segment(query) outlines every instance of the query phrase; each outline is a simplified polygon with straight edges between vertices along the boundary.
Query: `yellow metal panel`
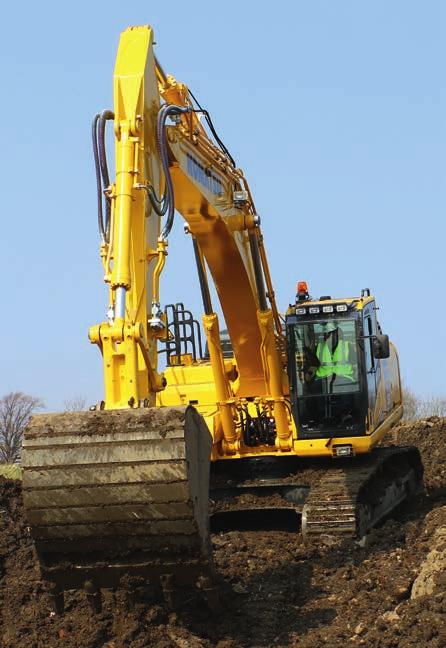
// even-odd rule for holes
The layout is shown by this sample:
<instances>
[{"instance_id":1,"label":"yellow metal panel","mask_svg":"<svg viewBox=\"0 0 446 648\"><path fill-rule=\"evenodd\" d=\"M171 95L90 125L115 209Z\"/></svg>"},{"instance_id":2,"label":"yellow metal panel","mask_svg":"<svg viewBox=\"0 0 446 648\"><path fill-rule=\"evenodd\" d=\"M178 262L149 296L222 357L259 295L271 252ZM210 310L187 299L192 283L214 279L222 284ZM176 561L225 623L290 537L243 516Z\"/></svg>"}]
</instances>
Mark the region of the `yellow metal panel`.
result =
<instances>
[{"instance_id":1,"label":"yellow metal panel","mask_svg":"<svg viewBox=\"0 0 446 648\"><path fill-rule=\"evenodd\" d=\"M183 169L184 158L180 158L182 164L171 169L175 187L175 206L188 223L199 244L210 271L225 318L226 324L229 332L240 377L240 381L237 396L254 396L266 393L262 364L260 356L261 337L257 319L257 299L252 282L251 272L247 270L247 249L243 246L238 245L233 233L213 206L203 202L203 196Z\"/></svg>"}]
</instances>

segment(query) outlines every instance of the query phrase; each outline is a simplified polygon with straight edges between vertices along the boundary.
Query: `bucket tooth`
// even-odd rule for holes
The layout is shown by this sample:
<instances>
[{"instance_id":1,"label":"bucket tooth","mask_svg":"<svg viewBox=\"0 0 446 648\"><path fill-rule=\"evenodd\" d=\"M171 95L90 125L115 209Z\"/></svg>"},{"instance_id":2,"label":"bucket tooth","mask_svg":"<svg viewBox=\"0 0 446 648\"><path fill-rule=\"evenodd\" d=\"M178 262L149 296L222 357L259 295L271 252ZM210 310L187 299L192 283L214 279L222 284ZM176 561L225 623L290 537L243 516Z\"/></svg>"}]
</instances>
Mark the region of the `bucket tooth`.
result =
<instances>
[{"instance_id":1,"label":"bucket tooth","mask_svg":"<svg viewBox=\"0 0 446 648\"><path fill-rule=\"evenodd\" d=\"M203 593L203 596L209 608L213 612L218 612L220 609L220 602L217 588L215 582L215 578L208 576L203 575L198 579L197 585Z\"/></svg>"},{"instance_id":2,"label":"bucket tooth","mask_svg":"<svg viewBox=\"0 0 446 648\"><path fill-rule=\"evenodd\" d=\"M168 610L173 610L176 608L177 600L177 589L175 585L175 579L173 573L163 574L160 577L160 581L164 599L166 606Z\"/></svg>"},{"instance_id":3,"label":"bucket tooth","mask_svg":"<svg viewBox=\"0 0 446 648\"><path fill-rule=\"evenodd\" d=\"M51 583L49 592L50 596L51 607L53 608L54 613L58 615L62 615L65 609L64 592L62 588L55 583Z\"/></svg>"},{"instance_id":4,"label":"bucket tooth","mask_svg":"<svg viewBox=\"0 0 446 648\"><path fill-rule=\"evenodd\" d=\"M86 593L86 597L89 604L93 612L100 613L102 610L102 597L101 592L91 580L87 580L84 584L84 588Z\"/></svg>"}]
</instances>

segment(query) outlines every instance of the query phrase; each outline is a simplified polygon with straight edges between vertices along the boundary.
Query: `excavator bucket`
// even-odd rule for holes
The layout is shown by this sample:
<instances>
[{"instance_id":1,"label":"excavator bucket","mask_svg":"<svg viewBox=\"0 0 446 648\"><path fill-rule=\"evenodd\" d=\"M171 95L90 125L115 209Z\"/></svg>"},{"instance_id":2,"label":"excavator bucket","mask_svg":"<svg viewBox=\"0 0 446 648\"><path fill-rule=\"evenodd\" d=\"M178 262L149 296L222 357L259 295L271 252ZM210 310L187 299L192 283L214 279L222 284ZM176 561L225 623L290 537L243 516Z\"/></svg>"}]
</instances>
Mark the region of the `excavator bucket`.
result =
<instances>
[{"instance_id":1,"label":"excavator bucket","mask_svg":"<svg viewBox=\"0 0 446 648\"><path fill-rule=\"evenodd\" d=\"M217 604L209 529L208 500L211 436L203 419L191 406L129 410L118 410L39 415L32 418L26 430L23 449L23 495L26 512L40 562L42 578L50 582L57 610L63 609L63 590L83 588L96 603L102 588L115 587L135 577L135 582L161 586L168 606L173 606L175 591L183 585L199 584L212 607Z\"/></svg>"}]
</instances>

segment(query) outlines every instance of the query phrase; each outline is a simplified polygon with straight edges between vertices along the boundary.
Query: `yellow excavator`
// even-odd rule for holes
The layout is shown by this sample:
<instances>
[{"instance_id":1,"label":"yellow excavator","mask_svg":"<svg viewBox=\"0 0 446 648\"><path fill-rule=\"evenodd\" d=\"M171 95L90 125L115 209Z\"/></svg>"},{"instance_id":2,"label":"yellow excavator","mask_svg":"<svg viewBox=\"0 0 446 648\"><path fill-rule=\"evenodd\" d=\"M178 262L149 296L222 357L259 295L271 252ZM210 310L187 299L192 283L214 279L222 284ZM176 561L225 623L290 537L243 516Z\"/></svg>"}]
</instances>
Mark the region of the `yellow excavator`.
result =
<instances>
[{"instance_id":1,"label":"yellow excavator","mask_svg":"<svg viewBox=\"0 0 446 648\"><path fill-rule=\"evenodd\" d=\"M197 584L212 609L219 605L210 539L209 510L210 472L213 504L218 511L218 493L262 494L281 489L288 509L298 511L305 539L316 541L322 534L361 537L420 486L423 471L418 453L412 448L376 448L386 433L403 415L397 351L378 325L375 300L368 289L352 299L310 298L306 282L299 282L295 301L283 317L277 308L259 218L248 183L218 135L208 111L201 106L190 89L165 73L153 54L153 29L144 26L130 28L121 34L114 74L114 108L95 115L92 131L96 176L101 258L109 297L106 321L90 328L89 339L102 352L105 398L90 411L33 416L26 431L23 450L23 498L43 577L49 583L56 610L64 610L64 590L83 588L95 609L101 606L100 589L145 582L162 589L167 605L173 606L178 588ZM192 247L203 304L202 328L182 303L161 307L160 280L166 259L175 210L182 216ZM106 151L106 126L114 125L116 179L110 180ZM214 284L227 329L222 333L212 301L209 280Z\"/></svg>"}]
</instances>

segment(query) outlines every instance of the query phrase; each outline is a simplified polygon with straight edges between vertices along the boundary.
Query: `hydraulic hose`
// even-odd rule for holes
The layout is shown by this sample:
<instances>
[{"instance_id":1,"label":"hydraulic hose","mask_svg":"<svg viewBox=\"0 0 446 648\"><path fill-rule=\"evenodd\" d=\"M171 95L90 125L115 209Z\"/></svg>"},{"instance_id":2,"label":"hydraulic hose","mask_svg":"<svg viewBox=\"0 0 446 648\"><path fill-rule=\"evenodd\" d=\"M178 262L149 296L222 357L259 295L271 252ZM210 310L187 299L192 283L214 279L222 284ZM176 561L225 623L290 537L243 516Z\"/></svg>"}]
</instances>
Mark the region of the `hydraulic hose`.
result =
<instances>
[{"instance_id":1,"label":"hydraulic hose","mask_svg":"<svg viewBox=\"0 0 446 648\"><path fill-rule=\"evenodd\" d=\"M103 200L102 191L101 171L100 168L97 135L97 126L100 115L99 113L94 116L92 124L92 142L94 158L97 193L98 226L102 244L105 243L105 233L103 219L102 198Z\"/></svg>"},{"instance_id":2,"label":"hydraulic hose","mask_svg":"<svg viewBox=\"0 0 446 648\"><path fill-rule=\"evenodd\" d=\"M114 120L114 113L109 110L104 110L99 114L98 127L98 144L99 160L103 186L103 190L105 190L110 186L110 182L106 155L105 138L105 134L106 120ZM105 198L105 224L104 228L106 241L109 241L110 231L111 209L111 200L107 195Z\"/></svg>"},{"instance_id":3,"label":"hydraulic hose","mask_svg":"<svg viewBox=\"0 0 446 648\"><path fill-rule=\"evenodd\" d=\"M193 93L189 87L189 93L193 100L197 105L199 110L194 112L201 112L204 116L211 132L220 148L223 151L230 161L232 166L236 169L236 164L234 159L227 148L219 137L217 132L213 124L212 120L208 111L202 108L202 107Z\"/></svg>"},{"instance_id":4,"label":"hydraulic hose","mask_svg":"<svg viewBox=\"0 0 446 648\"><path fill-rule=\"evenodd\" d=\"M105 138L105 134L106 120L114 120L114 113L109 110L105 110L100 113L96 114L93 120L92 127L92 138L97 189L98 215L98 224L100 236L103 243L108 242L110 234L111 206L111 200L106 196L105 201L105 218L104 220L103 201L103 191L109 187L110 182L106 155Z\"/></svg>"},{"instance_id":5,"label":"hydraulic hose","mask_svg":"<svg viewBox=\"0 0 446 648\"><path fill-rule=\"evenodd\" d=\"M174 220L174 192L173 185L170 173L165 125L168 117L172 115L178 115L190 112L191 108L168 104L164 104L158 113L157 122L157 141L158 149L165 178L166 186L166 193L164 199L166 209L164 210L167 214L165 223L161 233L161 239L166 240L172 228Z\"/></svg>"},{"instance_id":6,"label":"hydraulic hose","mask_svg":"<svg viewBox=\"0 0 446 648\"><path fill-rule=\"evenodd\" d=\"M109 110L104 110L99 114L98 125L98 142L99 158L101 170L102 179L105 186L109 186L110 182L107 161L106 157L105 138L105 134L106 120L114 120L114 113Z\"/></svg>"},{"instance_id":7,"label":"hydraulic hose","mask_svg":"<svg viewBox=\"0 0 446 648\"><path fill-rule=\"evenodd\" d=\"M159 217L164 216L167 210L168 205L167 200L167 193L160 199L156 196L155 189L151 185L147 185L146 190L151 204L155 212Z\"/></svg>"},{"instance_id":8,"label":"hydraulic hose","mask_svg":"<svg viewBox=\"0 0 446 648\"><path fill-rule=\"evenodd\" d=\"M202 112L205 116L212 131L222 149L227 155L233 165L235 163L227 150L218 138L208 113L199 106L199 111L191 107L186 107L170 104L164 104L158 112L156 134L158 150L165 179L166 186L164 196L159 200L154 189L150 184L146 188L151 205L158 216L167 216L161 234L161 239L166 240L173 226L175 209L173 184L170 173L166 131L166 121L169 116L176 116L190 112ZM108 242L110 237L111 201L109 197L105 195L105 214L103 207L103 193L110 185L110 181L107 162L105 140L106 121L114 119L114 113L109 110L105 110L95 115L92 125L92 134L97 190L98 214L98 225L102 243Z\"/></svg>"}]
</instances>

